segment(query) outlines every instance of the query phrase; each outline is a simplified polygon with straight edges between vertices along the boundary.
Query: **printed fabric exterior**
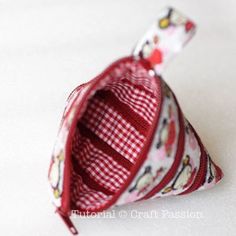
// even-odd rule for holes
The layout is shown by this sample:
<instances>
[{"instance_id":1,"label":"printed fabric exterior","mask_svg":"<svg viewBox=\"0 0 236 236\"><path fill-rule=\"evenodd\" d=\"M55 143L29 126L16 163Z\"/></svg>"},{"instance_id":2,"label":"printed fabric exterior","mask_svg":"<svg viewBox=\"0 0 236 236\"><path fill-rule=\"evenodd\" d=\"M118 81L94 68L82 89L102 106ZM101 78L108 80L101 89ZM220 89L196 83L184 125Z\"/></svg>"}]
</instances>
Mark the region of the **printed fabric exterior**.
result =
<instances>
[{"instance_id":1,"label":"printed fabric exterior","mask_svg":"<svg viewBox=\"0 0 236 236\"><path fill-rule=\"evenodd\" d=\"M195 32L195 24L171 7L163 10L155 23L142 39L138 43L132 55L115 61L96 77L87 83L80 85L72 92L67 101L51 160L48 176L54 203L60 216L74 235L78 233L69 218L72 212L81 213L93 213L105 210L111 207L123 205L131 202L162 197L172 195L180 195L190 193L194 191L211 188L222 179L223 175L222 171L212 160L191 124L184 116L175 95L160 75L167 62L186 44Z\"/></svg>"},{"instance_id":2,"label":"printed fabric exterior","mask_svg":"<svg viewBox=\"0 0 236 236\"><path fill-rule=\"evenodd\" d=\"M209 188L215 185L223 176L220 168L213 163L209 155L203 146L199 138L194 130L187 120L183 116L176 99L174 95L163 80L164 99L162 105L161 114L151 148L144 163L127 189L120 197L116 204L117 206L143 199L156 198L171 195L185 194L197 190L201 190Z\"/></svg>"},{"instance_id":3,"label":"printed fabric exterior","mask_svg":"<svg viewBox=\"0 0 236 236\"><path fill-rule=\"evenodd\" d=\"M138 42L134 50L133 55L138 58L144 58L149 61L152 67L157 74L161 74L170 60L178 53L179 53L186 44L193 36L196 30L196 26L191 19L188 18L181 13L174 9L169 7L162 10L158 16L157 21L151 26L147 32Z\"/></svg>"}]
</instances>

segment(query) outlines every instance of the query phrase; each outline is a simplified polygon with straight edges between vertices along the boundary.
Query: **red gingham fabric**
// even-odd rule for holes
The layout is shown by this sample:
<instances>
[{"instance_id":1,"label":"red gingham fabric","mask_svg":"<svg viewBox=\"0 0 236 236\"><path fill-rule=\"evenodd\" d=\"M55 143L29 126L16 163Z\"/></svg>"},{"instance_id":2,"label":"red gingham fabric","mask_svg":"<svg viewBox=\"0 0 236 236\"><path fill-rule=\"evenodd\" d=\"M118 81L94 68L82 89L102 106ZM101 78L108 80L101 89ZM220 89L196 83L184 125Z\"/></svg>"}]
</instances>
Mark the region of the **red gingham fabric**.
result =
<instances>
[{"instance_id":1,"label":"red gingham fabric","mask_svg":"<svg viewBox=\"0 0 236 236\"><path fill-rule=\"evenodd\" d=\"M132 83L136 84L141 86L148 91L153 94L156 95L157 90L155 90L156 88L156 84L153 79L154 78L150 76L146 73L148 72L142 68L137 69L133 69L137 71L131 73L127 73L126 75L126 79Z\"/></svg>"},{"instance_id":2,"label":"red gingham fabric","mask_svg":"<svg viewBox=\"0 0 236 236\"><path fill-rule=\"evenodd\" d=\"M91 189L86 185L83 182L81 176L77 175L73 170L72 172L71 179L72 183L71 188L71 197L73 204L75 204L79 209L84 210L93 210L102 205L106 201L110 199L112 197L106 195L101 192Z\"/></svg>"},{"instance_id":3,"label":"red gingham fabric","mask_svg":"<svg viewBox=\"0 0 236 236\"><path fill-rule=\"evenodd\" d=\"M84 125L92 131L100 138L122 155L134 164L142 148L143 144L146 138L138 132L135 128L122 117L122 115L117 112L111 107L107 105L102 101L96 98L91 100L81 121Z\"/></svg>"},{"instance_id":4,"label":"red gingham fabric","mask_svg":"<svg viewBox=\"0 0 236 236\"><path fill-rule=\"evenodd\" d=\"M99 89L113 94L118 102L114 107L112 101L100 96L94 96L89 100L85 111L78 123L79 125L74 134L72 149L72 157L75 165L81 169L83 173L77 173L75 169L71 181L71 198L73 203L78 209L87 210L93 210L110 200L113 194L117 192L127 179L130 173L122 160L118 163L111 154L104 149L100 151L99 147L94 145L90 137L85 136L80 130L80 126L84 127L92 134L92 138L97 140L99 144L104 143L114 150L118 154L118 158L128 161L133 166L138 158L146 139L144 130L143 123L147 123L147 130L155 115L157 105L157 98L155 92L156 82L146 72L139 68L138 74L134 74L138 65L126 65L125 68L116 68L110 75L106 83ZM128 106L133 113L131 120L129 115L121 109L118 109L124 105ZM98 189L93 189L95 184ZM134 119L138 117L134 125Z\"/></svg>"},{"instance_id":5,"label":"red gingham fabric","mask_svg":"<svg viewBox=\"0 0 236 236\"><path fill-rule=\"evenodd\" d=\"M107 189L113 192L117 191L127 178L130 172L113 160L113 158L104 153L100 150L93 146L91 142L88 138L82 137L79 140L75 138L74 141L75 145L74 146L79 148L81 152L77 152L76 148L72 150L76 152L74 154L80 165L90 176L92 178L101 185ZM77 137L79 136L74 136Z\"/></svg>"},{"instance_id":6,"label":"red gingham fabric","mask_svg":"<svg viewBox=\"0 0 236 236\"><path fill-rule=\"evenodd\" d=\"M156 109L157 103L155 98L149 93L145 92L145 90L138 89L134 87L130 86L130 84L124 81L122 81L115 84L109 84L103 89L112 91L117 98L122 102L128 105L129 106L138 114L150 124L154 117Z\"/></svg>"},{"instance_id":7,"label":"red gingham fabric","mask_svg":"<svg viewBox=\"0 0 236 236\"><path fill-rule=\"evenodd\" d=\"M122 64L111 73L111 77L116 79L117 83L118 82L123 79L125 72L125 77L132 83L136 85L139 85L146 89L150 92L156 96L158 91L156 82L152 79L154 78L148 74L146 69L143 68L140 64L136 63L128 63L124 64L126 65Z\"/></svg>"}]
</instances>

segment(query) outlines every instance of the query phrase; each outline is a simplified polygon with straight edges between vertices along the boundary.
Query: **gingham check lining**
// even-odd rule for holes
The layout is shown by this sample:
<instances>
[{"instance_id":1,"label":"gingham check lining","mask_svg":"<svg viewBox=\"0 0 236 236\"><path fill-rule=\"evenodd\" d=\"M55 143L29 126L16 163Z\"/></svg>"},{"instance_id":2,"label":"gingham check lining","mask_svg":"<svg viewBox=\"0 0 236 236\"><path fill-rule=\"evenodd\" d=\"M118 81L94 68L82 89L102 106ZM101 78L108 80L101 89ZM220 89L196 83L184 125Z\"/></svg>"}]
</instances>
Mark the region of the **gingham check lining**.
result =
<instances>
[{"instance_id":1,"label":"gingham check lining","mask_svg":"<svg viewBox=\"0 0 236 236\"><path fill-rule=\"evenodd\" d=\"M136 85L140 85L150 92L156 96L157 96L158 91L156 82L154 81L153 77L148 74L146 69L145 69L138 63L133 63L135 62L129 63L130 62L123 64L122 64L117 68L115 69L113 73L111 73L111 77L116 79L117 83L118 82L123 79L124 71L125 73L125 77L132 83Z\"/></svg>"},{"instance_id":2,"label":"gingham check lining","mask_svg":"<svg viewBox=\"0 0 236 236\"><path fill-rule=\"evenodd\" d=\"M111 107L101 101L97 97L91 100L83 117L81 120L82 123L93 132L101 139L130 161L134 164L142 148L143 144L146 138L141 134L117 112Z\"/></svg>"},{"instance_id":3,"label":"gingham check lining","mask_svg":"<svg viewBox=\"0 0 236 236\"><path fill-rule=\"evenodd\" d=\"M79 209L86 210L94 210L98 207L99 207L111 198L111 196L108 196L101 192L92 189L83 183L81 176L77 175L74 171L72 171L71 180L72 183L71 188L71 197L73 204L77 206Z\"/></svg>"},{"instance_id":4,"label":"gingham check lining","mask_svg":"<svg viewBox=\"0 0 236 236\"><path fill-rule=\"evenodd\" d=\"M95 96L89 102L86 110L80 121L85 127L92 131L94 135L105 142L116 151L132 163L135 164L144 144L146 137L140 134L125 118L125 114L122 114L122 111L117 111L100 98ZM131 64L127 74L127 64L124 76L124 69L120 68L110 75L111 82L107 81L106 86L102 88L111 92L118 98L120 102L129 106L136 114L144 119L150 124L155 115L157 100L154 96L158 92L156 82L145 72L137 65L133 66ZM113 157L94 147L90 140L80 135L79 130L75 133L73 145L73 155L87 174L100 186L104 187L112 192L116 192L123 184L128 177L130 172L121 165L116 162ZM71 198L73 203L80 209L85 210L94 210L107 202L113 196L100 191L95 190L83 183L83 179L77 174L73 173L71 188L72 194ZM138 88L134 85L142 86L145 89ZM133 76L133 71L140 71ZM126 79L130 83L125 83ZM114 74L116 78L114 80Z\"/></svg>"},{"instance_id":5,"label":"gingham check lining","mask_svg":"<svg viewBox=\"0 0 236 236\"><path fill-rule=\"evenodd\" d=\"M93 146L91 142L88 138L82 137L79 139L76 138L79 136L75 136L74 141L75 144L72 146L78 146L78 148L73 149L73 153L81 167L89 174L91 178L92 178L101 185L112 192L116 192L124 182L126 180L129 173L126 169L113 160L113 158L104 153L100 150ZM78 154L77 149L80 149L80 152Z\"/></svg>"},{"instance_id":6,"label":"gingham check lining","mask_svg":"<svg viewBox=\"0 0 236 236\"><path fill-rule=\"evenodd\" d=\"M129 106L131 108L144 119L150 124L154 117L157 104L157 102L155 98L149 94L144 91L131 86L125 82L120 82L116 84L109 84L103 89L112 91L117 98L122 102Z\"/></svg>"}]
</instances>

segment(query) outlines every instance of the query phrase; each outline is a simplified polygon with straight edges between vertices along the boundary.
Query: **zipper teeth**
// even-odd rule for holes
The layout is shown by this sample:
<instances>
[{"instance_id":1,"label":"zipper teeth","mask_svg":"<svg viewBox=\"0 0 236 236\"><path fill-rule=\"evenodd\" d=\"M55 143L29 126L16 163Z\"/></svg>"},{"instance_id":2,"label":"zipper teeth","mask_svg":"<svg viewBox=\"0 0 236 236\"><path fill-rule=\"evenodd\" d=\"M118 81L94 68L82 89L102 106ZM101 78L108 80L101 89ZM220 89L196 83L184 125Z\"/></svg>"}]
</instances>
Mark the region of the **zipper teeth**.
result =
<instances>
[{"instance_id":1,"label":"zipper teeth","mask_svg":"<svg viewBox=\"0 0 236 236\"><path fill-rule=\"evenodd\" d=\"M135 176L147 158L148 157L148 153L150 149L150 146L152 142L153 138L155 134L155 131L159 123L159 120L161 112L163 101L163 94L161 77L158 76L159 84L160 92L158 96L158 98L160 102L160 106L157 107L156 115L152 124L150 127L150 130L148 135L147 136L147 140L146 140L144 149L141 155L140 154L140 158L133 167L129 176L130 180L128 178L125 183L123 187L122 185L123 190L119 190L119 191L120 192L116 193L116 197L112 198L109 202L109 203L96 209L91 212L81 210L81 212L86 212L86 214L90 215L95 212L96 213L104 210L108 208L117 201L117 200L122 194L132 181ZM139 62L142 63L144 62Z\"/></svg>"},{"instance_id":2,"label":"zipper teeth","mask_svg":"<svg viewBox=\"0 0 236 236\"><path fill-rule=\"evenodd\" d=\"M134 167L131 172L129 177L124 185L114 196L111 201L110 201L105 205L100 208L93 211L94 212L99 212L106 209L116 202L119 197L125 190L128 186L147 157L154 134L154 132L156 129L160 117L162 101L163 98L161 84L161 78L162 77L158 76L159 84L160 92L158 96L159 97L160 105L157 109L157 114L154 119L153 123L150 128L150 133L148 134L151 136L147 138L144 149L139 159ZM82 98L81 104L83 104L87 96L95 87L100 81L101 77L102 78L118 64L124 62L133 62L135 59L132 57L126 57L116 61L109 66L100 74L89 82L84 85L86 85L91 83L91 87L89 89L84 95L83 100ZM65 212L65 214L69 216L70 214L70 209L71 211L69 204L70 198L69 200L70 193L68 192L63 190L65 199L64 197L65 204L63 204L60 208L61 211ZM71 133L69 132L67 141L65 149L66 149L66 156L68 157L70 153L70 150L69 145L71 142L72 136L71 138ZM139 62L144 68L148 70L151 69L150 65L144 60L140 60ZM70 185L69 174L69 170L70 166L68 162L67 164L68 173L67 171L68 177L67 175L63 176L65 177L63 183L64 182L67 177L67 185ZM71 131L73 128L73 123L71 126ZM80 108L76 111L78 112Z\"/></svg>"},{"instance_id":3,"label":"zipper teeth","mask_svg":"<svg viewBox=\"0 0 236 236\"><path fill-rule=\"evenodd\" d=\"M74 124L72 123L70 128L65 146L65 150L66 156L64 173L63 184L63 190L62 203L60 207L61 211L68 215L70 214L70 195L69 191L70 185L70 160L67 159L70 155L70 145L72 137L72 132L70 131L75 129L76 123L74 120ZM82 99L79 107L75 116L77 116L78 112L81 108L82 107L84 102L89 94L95 87L99 82L102 77L112 69L115 65L121 63L121 62L132 61L131 57L125 57L114 62L106 69L101 73L90 81L82 85L81 85L83 90L84 89L86 85L91 85L90 86L89 90L85 92ZM78 99L79 93L75 99L76 101L77 97Z\"/></svg>"},{"instance_id":4,"label":"zipper teeth","mask_svg":"<svg viewBox=\"0 0 236 236\"><path fill-rule=\"evenodd\" d=\"M189 123L194 133L195 137L196 137L201 150L200 160L200 164L199 169L194 182L188 189L178 195L182 195L187 194L196 190L202 185L205 178L205 177L207 170L207 159L206 152L202 143L199 137L194 129L190 123Z\"/></svg>"},{"instance_id":5,"label":"zipper teeth","mask_svg":"<svg viewBox=\"0 0 236 236\"><path fill-rule=\"evenodd\" d=\"M164 177L161 182L148 193L145 196L138 200L138 201L141 200L148 199L152 197L158 192L166 186L173 178L176 173L177 168L178 169L184 150L185 135L184 134L184 121L182 111L181 111L177 101L176 98L172 92L174 99L177 105L179 116L179 130L180 130L178 143L177 146L178 147L177 149L176 156L174 162L168 172Z\"/></svg>"}]
</instances>

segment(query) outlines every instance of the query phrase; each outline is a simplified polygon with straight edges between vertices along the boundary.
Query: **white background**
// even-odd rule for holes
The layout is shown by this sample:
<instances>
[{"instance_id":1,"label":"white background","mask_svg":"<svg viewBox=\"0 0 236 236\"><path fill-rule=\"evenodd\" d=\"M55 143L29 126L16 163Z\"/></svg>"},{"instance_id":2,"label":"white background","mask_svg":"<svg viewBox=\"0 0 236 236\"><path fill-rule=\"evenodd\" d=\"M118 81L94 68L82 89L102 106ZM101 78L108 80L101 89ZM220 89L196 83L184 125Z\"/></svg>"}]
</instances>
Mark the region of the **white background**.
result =
<instances>
[{"instance_id":1,"label":"white background","mask_svg":"<svg viewBox=\"0 0 236 236\"><path fill-rule=\"evenodd\" d=\"M133 1L121 0L117 1L53 0L32 0L14 1L0 0L0 99L1 103L0 130L0 149L1 153L0 170L0 235L29 236L69 235L65 226L54 212L48 192L47 173L50 157L66 98L72 89L79 84L89 80L115 59L129 54L134 44L154 20L159 10L167 5L171 5L188 14L198 23L198 32L195 38L169 66L163 76L175 92L186 115L198 132L213 158L222 168L225 174L223 182L211 190L195 193L187 196L159 199L133 205L123 209L145 211L149 212L154 209L159 212L163 210L174 211L198 211L203 213L203 219L84 219L76 219L76 225L82 235L172 235L235 235L236 213L236 121L236 45L236 4L234 0L214 1L185 0L173 1L151 0Z\"/></svg>"}]
</instances>

